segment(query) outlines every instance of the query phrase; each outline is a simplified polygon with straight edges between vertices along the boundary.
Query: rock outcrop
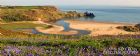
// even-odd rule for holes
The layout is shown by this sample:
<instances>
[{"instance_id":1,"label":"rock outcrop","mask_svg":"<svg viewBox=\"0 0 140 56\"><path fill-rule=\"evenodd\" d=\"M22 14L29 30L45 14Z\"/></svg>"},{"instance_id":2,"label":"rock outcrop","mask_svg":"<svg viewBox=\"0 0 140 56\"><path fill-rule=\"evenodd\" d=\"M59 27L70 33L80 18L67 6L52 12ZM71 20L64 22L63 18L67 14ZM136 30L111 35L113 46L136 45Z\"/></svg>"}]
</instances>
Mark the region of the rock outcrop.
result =
<instances>
[{"instance_id":1,"label":"rock outcrop","mask_svg":"<svg viewBox=\"0 0 140 56\"><path fill-rule=\"evenodd\" d=\"M96 16L92 13L86 12L84 13L86 17L94 17Z\"/></svg>"},{"instance_id":2,"label":"rock outcrop","mask_svg":"<svg viewBox=\"0 0 140 56\"><path fill-rule=\"evenodd\" d=\"M83 17L85 15L83 13L79 13L75 11L69 11L65 13L65 17Z\"/></svg>"}]
</instances>

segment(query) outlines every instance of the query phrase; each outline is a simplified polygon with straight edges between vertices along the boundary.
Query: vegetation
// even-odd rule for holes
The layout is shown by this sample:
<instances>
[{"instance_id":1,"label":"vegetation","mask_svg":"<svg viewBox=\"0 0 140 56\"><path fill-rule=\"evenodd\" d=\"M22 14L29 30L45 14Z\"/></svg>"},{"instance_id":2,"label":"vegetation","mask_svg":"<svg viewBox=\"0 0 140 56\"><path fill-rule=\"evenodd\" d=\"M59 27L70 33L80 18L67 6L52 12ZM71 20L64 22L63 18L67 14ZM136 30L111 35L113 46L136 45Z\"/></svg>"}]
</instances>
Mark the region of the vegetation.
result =
<instances>
[{"instance_id":1,"label":"vegetation","mask_svg":"<svg viewBox=\"0 0 140 56\"><path fill-rule=\"evenodd\" d=\"M47 22L50 21L54 21L60 19L64 17L80 17L84 16L84 14L70 11L71 12L62 13L64 12L59 11L56 7L52 6L8 6L4 7L0 7L0 11L1 9L0 13L0 17L3 21L7 22L18 21L34 21L41 20L46 22L47 20Z\"/></svg>"},{"instance_id":2,"label":"vegetation","mask_svg":"<svg viewBox=\"0 0 140 56\"><path fill-rule=\"evenodd\" d=\"M123 47L126 48L130 47L132 48L136 48L139 52L140 50L140 35L122 35L112 36L108 35L98 36L87 36L89 35L83 36L72 36L54 35L36 34L24 33L26 32L18 31L12 31L16 29L27 28L34 28L39 26L40 27L49 28L53 26L49 25L41 24L37 24L26 22L20 22L23 21L37 21L35 20L49 21L56 20L65 16L68 17L80 17L84 15L79 13L72 11L65 13L58 11L58 9L52 6L24 6L26 7L16 6L12 7L6 6L8 7L1 7L0 16L0 21L10 22L8 23L0 24L0 56L39 56L93 56L91 55L99 56L103 55L105 56L112 55L110 54L103 54L104 50L107 51L104 49L109 49L110 47L115 48ZM122 53L124 54L112 54L113 55L111 56L125 55L125 56L132 55L132 56L135 54L126 54ZM124 27L120 29L127 29L131 31L132 30L128 27ZM127 49L125 50L120 50L123 51L131 51ZM11 22L16 22L14 21L20 21L17 23L13 23ZM138 29L138 25L134 27L137 27Z\"/></svg>"},{"instance_id":3,"label":"vegetation","mask_svg":"<svg viewBox=\"0 0 140 56\"><path fill-rule=\"evenodd\" d=\"M131 32L140 32L140 28L139 24L134 25L136 26L119 26L116 28L120 29Z\"/></svg>"},{"instance_id":4,"label":"vegetation","mask_svg":"<svg viewBox=\"0 0 140 56\"><path fill-rule=\"evenodd\" d=\"M76 11L68 11L65 15L65 17L70 17L68 18L73 17L81 17L85 15L81 13L77 13Z\"/></svg>"},{"instance_id":5,"label":"vegetation","mask_svg":"<svg viewBox=\"0 0 140 56\"><path fill-rule=\"evenodd\" d=\"M81 55L85 56L86 55L92 55L94 54L92 53L97 53L93 55L104 55L103 54L104 49L111 47L117 48L119 47L123 47L125 48L130 47L138 49L139 52L140 50L140 40L138 36L140 35L135 36L131 36L126 38L124 38L120 36L116 36L116 39L115 36L98 36L94 37L90 36L71 36L55 35L46 35L48 36L40 34L37 35L33 34L29 34L20 32L16 32L8 30L1 29L0 32L1 33L0 36L0 42L1 50L6 52L6 54L2 53L1 55L9 55L9 53L7 52L10 52L11 55L20 55L18 56L23 55L43 55L41 56L50 55L64 55L68 56ZM18 49L20 52L21 53L16 53L17 51ZM10 51L7 51L5 50L7 49L12 50ZM15 50L16 51L12 51L13 50ZM124 55L126 55L125 53ZM38 52L39 51L41 52Z\"/></svg>"},{"instance_id":6,"label":"vegetation","mask_svg":"<svg viewBox=\"0 0 140 56\"><path fill-rule=\"evenodd\" d=\"M140 24L136 24L135 27L140 28Z\"/></svg>"},{"instance_id":7,"label":"vegetation","mask_svg":"<svg viewBox=\"0 0 140 56\"><path fill-rule=\"evenodd\" d=\"M26 22L22 22L20 23L12 23L0 24L0 27L7 30L11 30L20 29L25 29L23 28L28 29L29 29L33 28L38 27L50 28L51 26L50 25L42 24L37 24Z\"/></svg>"},{"instance_id":8,"label":"vegetation","mask_svg":"<svg viewBox=\"0 0 140 56\"><path fill-rule=\"evenodd\" d=\"M50 21L51 20L55 20L61 18L61 14L60 16L61 13L57 12L59 11L51 10L54 8L50 9L19 9L13 8L15 9L2 9L1 12L1 16L0 16L3 20L7 22L16 21L36 21L40 19L42 20L46 20Z\"/></svg>"}]
</instances>

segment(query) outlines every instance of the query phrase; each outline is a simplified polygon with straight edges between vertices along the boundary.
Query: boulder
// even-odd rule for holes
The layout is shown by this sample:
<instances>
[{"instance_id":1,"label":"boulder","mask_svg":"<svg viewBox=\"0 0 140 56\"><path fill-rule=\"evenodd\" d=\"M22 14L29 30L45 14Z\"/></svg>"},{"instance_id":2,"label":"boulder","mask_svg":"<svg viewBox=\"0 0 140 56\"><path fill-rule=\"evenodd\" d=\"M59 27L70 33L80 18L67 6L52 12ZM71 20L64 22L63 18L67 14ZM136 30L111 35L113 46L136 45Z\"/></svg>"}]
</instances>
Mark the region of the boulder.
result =
<instances>
[{"instance_id":1,"label":"boulder","mask_svg":"<svg viewBox=\"0 0 140 56\"><path fill-rule=\"evenodd\" d=\"M96 16L92 13L86 12L85 13L84 12L85 16L90 17L94 17Z\"/></svg>"}]
</instances>

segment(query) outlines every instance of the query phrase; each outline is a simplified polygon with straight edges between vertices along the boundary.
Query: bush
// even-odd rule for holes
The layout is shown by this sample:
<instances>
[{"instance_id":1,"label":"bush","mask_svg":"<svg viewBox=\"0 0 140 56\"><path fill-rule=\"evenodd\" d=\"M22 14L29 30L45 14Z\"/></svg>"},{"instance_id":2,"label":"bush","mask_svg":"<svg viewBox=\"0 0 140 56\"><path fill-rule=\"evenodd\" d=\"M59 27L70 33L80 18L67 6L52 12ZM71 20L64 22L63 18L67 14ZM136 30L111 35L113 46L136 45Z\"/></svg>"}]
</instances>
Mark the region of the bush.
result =
<instances>
[{"instance_id":1,"label":"bush","mask_svg":"<svg viewBox=\"0 0 140 56\"><path fill-rule=\"evenodd\" d=\"M120 29L131 32L139 32L140 31L140 27L139 29L137 25L137 27L133 26L119 26L115 28Z\"/></svg>"},{"instance_id":2,"label":"bush","mask_svg":"<svg viewBox=\"0 0 140 56\"><path fill-rule=\"evenodd\" d=\"M140 29L140 24L137 24L134 26Z\"/></svg>"}]
</instances>

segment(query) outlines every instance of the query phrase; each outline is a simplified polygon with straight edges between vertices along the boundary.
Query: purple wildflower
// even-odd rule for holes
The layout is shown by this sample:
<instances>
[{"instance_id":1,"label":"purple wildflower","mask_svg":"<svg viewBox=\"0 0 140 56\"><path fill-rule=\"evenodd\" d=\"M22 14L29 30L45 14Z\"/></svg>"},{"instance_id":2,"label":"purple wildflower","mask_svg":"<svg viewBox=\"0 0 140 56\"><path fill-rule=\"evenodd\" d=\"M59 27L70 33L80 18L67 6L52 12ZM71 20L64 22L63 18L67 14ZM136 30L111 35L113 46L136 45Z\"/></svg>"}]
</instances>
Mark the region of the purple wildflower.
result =
<instances>
[{"instance_id":1,"label":"purple wildflower","mask_svg":"<svg viewBox=\"0 0 140 56\"><path fill-rule=\"evenodd\" d=\"M31 54L27 54L27 56L34 56L34 55L30 53Z\"/></svg>"}]
</instances>

